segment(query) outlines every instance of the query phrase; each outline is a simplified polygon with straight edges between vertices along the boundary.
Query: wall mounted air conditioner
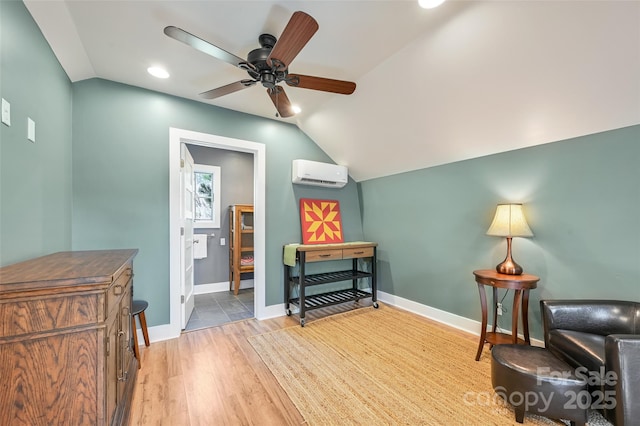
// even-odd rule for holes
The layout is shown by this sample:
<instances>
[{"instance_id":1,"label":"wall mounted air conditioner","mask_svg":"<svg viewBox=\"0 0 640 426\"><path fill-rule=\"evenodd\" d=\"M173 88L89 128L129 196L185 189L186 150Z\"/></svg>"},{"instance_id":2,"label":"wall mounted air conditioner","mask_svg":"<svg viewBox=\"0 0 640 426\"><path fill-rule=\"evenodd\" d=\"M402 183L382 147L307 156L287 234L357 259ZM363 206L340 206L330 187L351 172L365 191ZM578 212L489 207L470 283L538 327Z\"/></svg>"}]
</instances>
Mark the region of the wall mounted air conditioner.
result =
<instances>
[{"instance_id":1,"label":"wall mounted air conditioner","mask_svg":"<svg viewBox=\"0 0 640 426\"><path fill-rule=\"evenodd\" d=\"M348 182L348 171L347 167L343 166L306 160L298 159L292 161L292 182L298 184L310 185L323 187L340 188L344 187Z\"/></svg>"}]
</instances>

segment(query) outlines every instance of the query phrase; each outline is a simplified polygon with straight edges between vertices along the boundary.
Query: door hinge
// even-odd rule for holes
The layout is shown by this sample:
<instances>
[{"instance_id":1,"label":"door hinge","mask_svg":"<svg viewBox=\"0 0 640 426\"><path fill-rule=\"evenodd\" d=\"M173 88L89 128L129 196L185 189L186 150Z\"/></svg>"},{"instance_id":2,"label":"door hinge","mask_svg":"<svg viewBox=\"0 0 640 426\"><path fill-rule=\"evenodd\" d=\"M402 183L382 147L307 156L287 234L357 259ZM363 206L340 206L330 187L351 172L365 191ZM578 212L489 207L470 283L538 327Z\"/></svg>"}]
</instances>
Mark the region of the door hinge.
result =
<instances>
[{"instance_id":1,"label":"door hinge","mask_svg":"<svg viewBox=\"0 0 640 426\"><path fill-rule=\"evenodd\" d=\"M185 235L185 229L186 228L182 227L180 229L180 235L183 236Z\"/></svg>"},{"instance_id":2,"label":"door hinge","mask_svg":"<svg viewBox=\"0 0 640 426\"><path fill-rule=\"evenodd\" d=\"M185 303L185 299L184 295L181 295L181 304L184 304Z\"/></svg>"},{"instance_id":3,"label":"door hinge","mask_svg":"<svg viewBox=\"0 0 640 426\"><path fill-rule=\"evenodd\" d=\"M181 159L180 162L180 167L183 168L184 168L184 159Z\"/></svg>"}]
</instances>

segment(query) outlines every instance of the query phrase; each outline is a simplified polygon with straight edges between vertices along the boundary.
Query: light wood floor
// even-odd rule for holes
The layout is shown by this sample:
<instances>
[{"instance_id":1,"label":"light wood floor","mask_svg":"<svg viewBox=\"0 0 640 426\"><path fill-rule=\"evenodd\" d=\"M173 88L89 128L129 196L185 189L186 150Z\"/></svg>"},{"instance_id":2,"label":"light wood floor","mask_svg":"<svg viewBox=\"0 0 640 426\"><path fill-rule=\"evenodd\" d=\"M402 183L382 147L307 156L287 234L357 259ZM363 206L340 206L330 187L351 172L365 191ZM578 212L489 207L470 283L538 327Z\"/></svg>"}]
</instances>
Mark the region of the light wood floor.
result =
<instances>
[{"instance_id":1,"label":"light wood floor","mask_svg":"<svg viewBox=\"0 0 640 426\"><path fill-rule=\"evenodd\" d=\"M246 320L207 329L183 333L178 339L152 343L150 347L141 346L142 367L139 371L132 407L131 425L168 425L172 426L221 425L304 425L304 419L274 377L247 340L248 336L299 325L299 318L294 315L264 321ZM351 309L352 305L338 306L306 313L308 322L321 317ZM361 301L361 306L369 306L371 301Z\"/></svg>"}]
</instances>

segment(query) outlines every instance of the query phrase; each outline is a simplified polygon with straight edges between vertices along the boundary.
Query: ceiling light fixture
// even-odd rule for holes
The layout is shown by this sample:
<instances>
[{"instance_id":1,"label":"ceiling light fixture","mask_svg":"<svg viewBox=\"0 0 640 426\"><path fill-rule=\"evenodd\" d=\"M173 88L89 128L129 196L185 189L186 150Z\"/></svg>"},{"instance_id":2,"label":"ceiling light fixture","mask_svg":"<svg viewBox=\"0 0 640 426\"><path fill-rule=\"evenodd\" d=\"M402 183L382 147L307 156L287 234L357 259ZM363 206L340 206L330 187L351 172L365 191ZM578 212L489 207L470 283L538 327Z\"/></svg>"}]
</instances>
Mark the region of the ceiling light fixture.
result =
<instances>
[{"instance_id":1,"label":"ceiling light fixture","mask_svg":"<svg viewBox=\"0 0 640 426\"><path fill-rule=\"evenodd\" d=\"M425 9L429 9L434 8L442 4L446 0L418 0L419 6Z\"/></svg>"},{"instance_id":2,"label":"ceiling light fixture","mask_svg":"<svg viewBox=\"0 0 640 426\"><path fill-rule=\"evenodd\" d=\"M170 76L168 72L164 69L160 67L154 66L147 68L148 73L155 77L159 78L164 79L168 78Z\"/></svg>"}]
</instances>

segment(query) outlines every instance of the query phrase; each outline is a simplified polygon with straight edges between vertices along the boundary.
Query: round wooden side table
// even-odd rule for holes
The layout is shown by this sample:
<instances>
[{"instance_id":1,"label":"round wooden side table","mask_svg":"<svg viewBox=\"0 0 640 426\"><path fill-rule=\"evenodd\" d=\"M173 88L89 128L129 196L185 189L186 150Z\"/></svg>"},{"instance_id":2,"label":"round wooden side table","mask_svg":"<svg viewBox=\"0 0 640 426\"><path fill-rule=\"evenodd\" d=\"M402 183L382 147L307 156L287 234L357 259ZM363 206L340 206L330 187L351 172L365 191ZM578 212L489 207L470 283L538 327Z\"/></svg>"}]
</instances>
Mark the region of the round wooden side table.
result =
<instances>
[{"instance_id":1,"label":"round wooden side table","mask_svg":"<svg viewBox=\"0 0 640 426\"><path fill-rule=\"evenodd\" d=\"M480 297L482 313L482 325L480 339L476 357L476 362L480 359L485 342L492 345L508 343L515 343L530 344L528 320L528 310L529 290L536 288L539 277L530 274L514 275L501 274L493 270L477 270L473 272L478 286ZM515 292L513 300L512 317L512 334L497 332L497 325L498 297L497 292L498 288L507 289L513 289ZM493 318L492 331L487 333L488 313L487 300L485 286L490 286L493 290ZM518 317L520 306L522 309L522 319L524 340L518 338L517 332L518 324Z\"/></svg>"}]
</instances>

